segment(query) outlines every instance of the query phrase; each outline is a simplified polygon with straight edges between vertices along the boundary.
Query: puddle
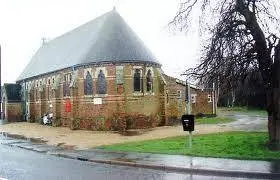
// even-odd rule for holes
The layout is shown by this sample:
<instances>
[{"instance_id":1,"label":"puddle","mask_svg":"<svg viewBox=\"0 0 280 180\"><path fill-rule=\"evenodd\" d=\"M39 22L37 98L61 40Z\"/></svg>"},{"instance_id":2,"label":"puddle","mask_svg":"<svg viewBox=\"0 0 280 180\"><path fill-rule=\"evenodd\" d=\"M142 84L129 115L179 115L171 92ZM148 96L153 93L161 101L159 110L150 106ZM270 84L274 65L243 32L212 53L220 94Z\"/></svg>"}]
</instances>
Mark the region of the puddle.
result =
<instances>
[{"instance_id":1,"label":"puddle","mask_svg":"<svg viewBox=\"0 0 280 180\"><path fill-rule=\"evenodd\" d=\"M0 125L4 125L9 123L8 122L7 120L0 119Z\"/></svg>"},{"instance_id":2,"label":"puddle","mask_svg":"<svg viewBox=\"0 0 280 180\"><path fill-rule=\"evenodd\" d=\"M44 144L48 141L44 140L40 139L42 138L28 138L22 135L15 134L5 133L7 132L2 132L0 133L2 137L8 137L16 139L26 140L33 143L40 144Z\"/></svg>"}]
</instances>

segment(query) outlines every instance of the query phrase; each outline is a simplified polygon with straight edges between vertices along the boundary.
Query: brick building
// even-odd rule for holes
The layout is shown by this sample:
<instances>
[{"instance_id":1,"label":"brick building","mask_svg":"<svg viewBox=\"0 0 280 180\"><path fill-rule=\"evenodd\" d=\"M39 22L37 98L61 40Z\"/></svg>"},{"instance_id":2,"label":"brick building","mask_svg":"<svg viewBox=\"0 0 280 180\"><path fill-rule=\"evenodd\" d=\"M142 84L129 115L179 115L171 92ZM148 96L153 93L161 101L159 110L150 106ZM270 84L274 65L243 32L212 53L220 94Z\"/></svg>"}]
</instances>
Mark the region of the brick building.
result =
<instances>
[{"instance_id":1,"label":"brick building","mask_svg":"<svg viewBox=\"0 0 280 180\"><path fill-rule=\"evenodd\" d=\"M52 112L54 116L54 125L59 126L67 126L74 129L110 130L136 128L148 128L168 124L169 119L180 117L185 112L184 91L185 87L184 83L174 78L164 75L161 69L161 65L156 59L154 55L146 48L144 44L116 11L117 10L113 10L87 23L48 42L43 44L30 61L17 80L17 84L21 85L21 95L23 107L23 114L27 121L32 122L39 122L44 114L48 112ZM201 103L203 112L199 110L200 107L193 106L194 113L212 113L211 104L213 103L207 101L208 94L200 93L200 89L192 88L192 94L197 94L195 99L202 99L193 104Z\"/></svg>"},{"instance_id":2,"label":"brick building","mask_svg":"<svg viewBox=\"0 0 280 180\"><path fill-rule=\"evenodd\" d=\"M2 94L1 114L1 118L6 119L7 119L11 122L14 122L19 120L23 118L22 116L23 112L22 102L20 93L21 91L21 86L18 84L3 84L5 85L1 88L2 90Z\"/></svg>"}]
</instances>

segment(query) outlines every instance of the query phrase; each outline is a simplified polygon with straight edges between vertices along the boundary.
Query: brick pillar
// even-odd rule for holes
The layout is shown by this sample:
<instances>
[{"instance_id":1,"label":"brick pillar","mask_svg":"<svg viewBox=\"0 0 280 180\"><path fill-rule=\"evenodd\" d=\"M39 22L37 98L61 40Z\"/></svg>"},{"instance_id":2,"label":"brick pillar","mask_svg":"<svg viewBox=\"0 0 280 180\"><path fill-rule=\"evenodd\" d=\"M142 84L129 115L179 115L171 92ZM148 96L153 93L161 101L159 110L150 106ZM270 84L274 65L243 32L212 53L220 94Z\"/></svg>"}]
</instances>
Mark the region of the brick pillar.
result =
<instances>
[{"instance_id":1,"label":"brick pillar","mask_svg":"<svg viewBox=\"0 0 280 180\"><path fill-rule=\"evenodd\" d=\"M28 106L30 106L25 108L28 108L28 113L26 117L27 122L34 122L34 100L32 98L32 93L30 90L27 94L27 98Z\"/></svg>"},{"instance_id":2,"label":"brick pillar","mask_svg":"<svg viewBox=\"0 0 280 180\"><path fill-rule=\"evenodd\" d=\"M35 90L34 97L35 101L34 108L36 112L35 113L35 117L34 122L39 122L39 121L41 117L41 101L40 99L41 97L39 89L38 88ZM37 94L36 92L37 90Z\"/></svg>"},{"instance_id":3,"label":"brick pillar","mask_svg":"<svg viewBox=\"0 0 280 180\"><path fill-rule=\"evenodd\" d=\"M78 92L78 88L74 87L71 87L70 90L70 98L71 104L70 121L70 128L74 130L75 129L79 129L79 120L77 116L78 112L77 114L78 108L78 98L77 100Z\"/></svg>"},{"instance_id":4,"label":"brick pillar","mask_svg":"<svg viewBox=\"0 0 280 180\"><path fill-rule=\"evenodd\" d=\"M51 91L52 95L51 96L52 100L51 98L52 105L53 121L52 125L55 126L61 126L62 122L61 121L61 105L62 101L60 97L60 89L52 89Z\"/></svg>"}]
</instances>

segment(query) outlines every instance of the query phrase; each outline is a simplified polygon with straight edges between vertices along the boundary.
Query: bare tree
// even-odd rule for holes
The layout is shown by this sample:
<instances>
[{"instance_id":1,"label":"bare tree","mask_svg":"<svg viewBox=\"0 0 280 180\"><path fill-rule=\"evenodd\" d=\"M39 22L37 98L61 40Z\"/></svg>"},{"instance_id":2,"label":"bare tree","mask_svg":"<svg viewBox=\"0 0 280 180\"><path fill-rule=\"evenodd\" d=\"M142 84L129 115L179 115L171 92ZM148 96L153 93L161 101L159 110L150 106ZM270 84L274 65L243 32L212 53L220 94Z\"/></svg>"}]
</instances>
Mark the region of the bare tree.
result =
<instances>
[{"instance_id":1,"label":"bare tree","mask_svg":"<svg viewBox=\"0 0 280 180\"><path fill-rule=\"evenodd\" d=\"M186 71L191 77L198 78L202 82L207 82L215 80L219 77L219 82L224 85L228 84L231 85L243 78L253 69L258 69L261 75L266 95L268 118L269 145L280 150L280 58L279 21L277 11L279 7L276 0L185 0L180 3L179 9L171 24L176 26L181 30L187 30L192 21L192 18L199 17L199 26L203 33L209 34L211 38L207 40L203 48L201 60L200 64L196 67Z\"/></svg>"}]
</instances>

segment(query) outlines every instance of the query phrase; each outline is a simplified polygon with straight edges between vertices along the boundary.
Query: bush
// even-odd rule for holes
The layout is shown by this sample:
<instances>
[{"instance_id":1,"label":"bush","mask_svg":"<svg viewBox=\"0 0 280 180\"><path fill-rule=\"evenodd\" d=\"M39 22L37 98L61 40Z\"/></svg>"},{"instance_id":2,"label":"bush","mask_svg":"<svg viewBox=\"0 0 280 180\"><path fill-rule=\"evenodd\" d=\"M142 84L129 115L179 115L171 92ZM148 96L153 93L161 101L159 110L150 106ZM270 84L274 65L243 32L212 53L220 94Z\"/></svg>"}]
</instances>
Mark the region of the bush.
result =
<instances>
[{"instance_id":1,"label":"bush","mask_svg":"<svg viewBox=\"0 0 280 180\"><path fill-rule=\"evenodd\" d=\"M52 121L52 126L57 127L62 125L61 120L61 118L57 117L58 118L53 118Z\"/></svg>"}]
</instances>

